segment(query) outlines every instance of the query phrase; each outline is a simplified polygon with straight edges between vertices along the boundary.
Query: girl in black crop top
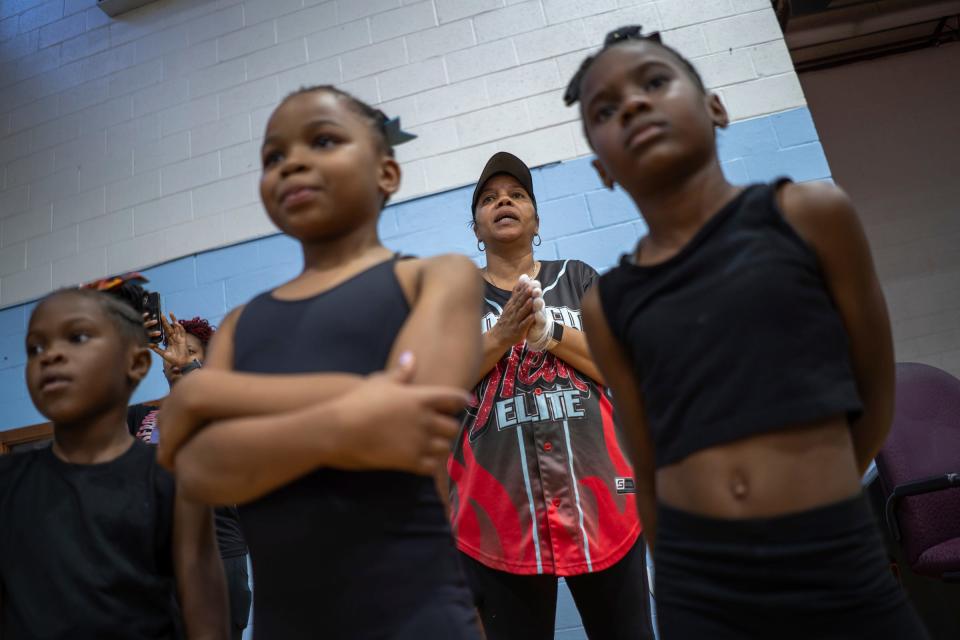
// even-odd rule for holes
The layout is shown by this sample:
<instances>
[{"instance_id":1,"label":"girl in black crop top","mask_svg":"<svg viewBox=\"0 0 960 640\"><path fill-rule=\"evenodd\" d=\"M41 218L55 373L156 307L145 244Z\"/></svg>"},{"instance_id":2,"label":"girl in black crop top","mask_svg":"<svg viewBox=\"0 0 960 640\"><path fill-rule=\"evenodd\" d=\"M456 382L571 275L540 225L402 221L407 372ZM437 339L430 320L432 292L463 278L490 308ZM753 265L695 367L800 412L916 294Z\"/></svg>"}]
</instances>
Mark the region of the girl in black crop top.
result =
<instances>
[{"instance_id":1,"label":"girl in black crop top","mask_svg":"<svg viewBox=\"0 0 960 640\"><path fill-rule=\"evenodd\" d=\"M633 253L607 274L584 300L584 323L593 354L614 395L615 404L634 445L638 508L654 553L660 638L921 638L925 635L887 568L876 526L860 494L859 479L883 442L891 421L893 392L892 339L885 305L862 228L848 198L833 185L780 183L743 188L727 183L718 160L714 132L729 122L719 96L706 90L693 65L654 36L641 36L639 27L625 27L609 34L601 51L584 62L565 93L568 104L579 101L585 134L597 156L594 165L606 186L622 185L642 213L650 231Z\"/></svg>"},{"instance_id":2,"label":"girl in black crop top","mask_svg":"<svg viewBox=\"0 0 960 640\"><path fill-rule=\"evenodd\" d=\"M174 466L187 492L211 504L238 503L254 571L254 637L258 639L367 638L474 638L478 636L470 597L460 575L447 519L432 476L441 472L458 426L453 416L464 407L478 365L480 280L472 262L459 256L398 260L378 240L377 223L382 207L400 185L400 171L391 146L405 135L381 112L330 86L298 90L280 103L267 124L262 151L261 199L273 223L303 246L304 268L301 275L228 314L214 338L204 368L176 385L160 416L160 460Z\"/></svg>"}]
</instances>

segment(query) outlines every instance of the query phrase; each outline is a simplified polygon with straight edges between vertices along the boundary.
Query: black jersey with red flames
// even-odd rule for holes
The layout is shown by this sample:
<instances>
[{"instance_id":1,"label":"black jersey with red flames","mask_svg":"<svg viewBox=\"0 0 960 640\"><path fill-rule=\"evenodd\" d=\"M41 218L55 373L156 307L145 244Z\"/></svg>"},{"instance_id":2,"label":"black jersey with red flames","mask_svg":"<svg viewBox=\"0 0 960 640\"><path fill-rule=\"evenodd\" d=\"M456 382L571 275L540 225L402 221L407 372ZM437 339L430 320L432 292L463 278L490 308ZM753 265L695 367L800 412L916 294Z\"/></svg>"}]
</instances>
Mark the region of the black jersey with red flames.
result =
<instances>
[{"instance_id":1,"label":"black jersey with red flames","mask_svg":"<svg viewBox=\"0 0 960 640\"><path fill-rule=\"evenodd\" d=\"M607 389L549 352L532 352L522 342L513 346L475 388L474 395L449 463L452 519L459 549L489 567L516 574L550 574L568 576L604 570L619 561L635 543L641 529L636 510L633 471L622 446ZM581 299L598 275L590 266L576 260L542 261L539 276L547 309L556 322L581 331ZM482 331L492 329L511 293L486 284Z\"/></svg>"}]
</instances>

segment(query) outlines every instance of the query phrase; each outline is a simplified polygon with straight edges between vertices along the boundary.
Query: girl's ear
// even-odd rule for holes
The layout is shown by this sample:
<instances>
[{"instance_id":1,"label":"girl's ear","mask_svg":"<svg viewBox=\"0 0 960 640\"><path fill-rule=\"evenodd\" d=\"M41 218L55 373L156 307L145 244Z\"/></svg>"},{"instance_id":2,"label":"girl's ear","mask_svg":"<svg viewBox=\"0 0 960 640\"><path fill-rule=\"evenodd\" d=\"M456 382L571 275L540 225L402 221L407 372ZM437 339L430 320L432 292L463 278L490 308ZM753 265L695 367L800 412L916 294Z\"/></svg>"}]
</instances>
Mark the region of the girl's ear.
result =
<instances>
[{"instance_id":1,"label":"girl's ear","mask_svg":"<svg viewBox=\"0 0 960 640\"><path fill-rule=\"evenodd\" d=\"M707 109L714 126L723 129L727 128L730 122L729 115L719 96L715 93L711 92L706 95Z\"/></svg>"},{"instance_id":2,"label":"girl's ear","mask_svg":"<svg viewBox=\"0 0 960 640\"><path fill-rule=\"evenodd\" d=\"M401 170L398 162L391 156L383 155L380 165L380 174L378 178L378 187L385 198L391 196L396 193L399 189L401 181Z\"/></svg>"},{"instance_id":3,"label":"girl's ear","mask_svg":"<svg viewBox=\"0 0 960 640\"><path fill-rule=\"evenodd\" d=\"M138 384L146 377L152 364L151 353L147 347L135 346L130 348L130 355L128 362L127 376L133 383Z\"/></svg>"},{"instance_id":4,"label":"girl's ear","mask_svg":"<svg viewBox=\"0 0 960 640\"><path fill-rule=\"evenodd\" d=\"M613 189L616 183L614 181L609 175L599 160L595 158L592 162L592 164L603 184L608 189Z\"/></svg>"}]
</instances>

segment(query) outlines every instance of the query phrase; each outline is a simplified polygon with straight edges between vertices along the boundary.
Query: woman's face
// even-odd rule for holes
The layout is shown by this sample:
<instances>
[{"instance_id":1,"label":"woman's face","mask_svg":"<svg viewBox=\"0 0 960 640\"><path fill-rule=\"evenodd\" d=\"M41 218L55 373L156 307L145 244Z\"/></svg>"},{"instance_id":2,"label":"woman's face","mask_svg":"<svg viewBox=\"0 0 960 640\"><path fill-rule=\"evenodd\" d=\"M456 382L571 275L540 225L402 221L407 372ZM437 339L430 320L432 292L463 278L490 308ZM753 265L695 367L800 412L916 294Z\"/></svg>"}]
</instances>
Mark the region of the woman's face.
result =
<instances>
[{"instance_id":1,"label":"woman's face","mask_svg":"<svg viewBox=\"0 0 960 640\"><path fill-rule=\"evenodd\" d=\"M530 245L539 228L539 219L532 201L526 190L513 176L506 174L496 174L485 183L479 196L475 213L475 234L478 240L483 241L489 249L520 242Z\"/></svg>"},{"instance_id":2,"label":"woman's face","mask_svg":"<svg viewBox=\"0 0 960 640\"><path fill-rule=\"evenodd\" d=\"M205 348L203 342L193 334L187 333L185 337L188 355L193 359L196 359L202 363L205 359ZM171 364L167 361L163 359L163 372L168 382L171 386L181 378L183 374L180 372L180 368Z\"/></svg>"}]
</instances>

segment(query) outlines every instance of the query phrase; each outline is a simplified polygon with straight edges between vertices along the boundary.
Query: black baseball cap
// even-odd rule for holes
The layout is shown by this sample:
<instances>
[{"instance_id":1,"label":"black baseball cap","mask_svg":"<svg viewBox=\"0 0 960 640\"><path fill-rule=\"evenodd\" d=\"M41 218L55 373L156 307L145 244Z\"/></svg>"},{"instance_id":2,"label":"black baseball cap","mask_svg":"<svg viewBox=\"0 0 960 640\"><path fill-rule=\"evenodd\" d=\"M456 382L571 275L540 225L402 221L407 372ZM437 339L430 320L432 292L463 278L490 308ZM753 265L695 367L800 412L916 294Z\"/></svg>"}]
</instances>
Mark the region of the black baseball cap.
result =
<instances>
[{"instance_id":1,"label":"black baseball cap","mask_svg":"<svg viewBox=\"0 0 960 640\"><path fill-rule=\"evenodd\" d=\"M482 190L486 182L496 174L507 174L515 178L527 192L536 209L536 200L533 190L532 179L530 171L526 164L516 156L510 153L501 151L494 154L487 162L474 189L472 200L471 215L475 216L476 206Z\"/></svg>"}]
</instances>

